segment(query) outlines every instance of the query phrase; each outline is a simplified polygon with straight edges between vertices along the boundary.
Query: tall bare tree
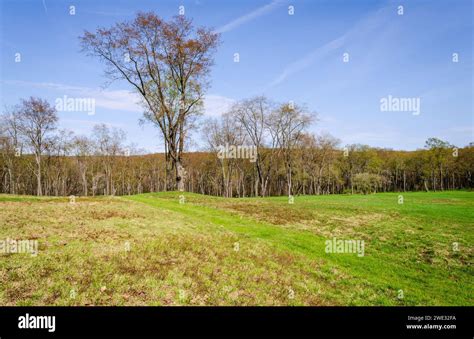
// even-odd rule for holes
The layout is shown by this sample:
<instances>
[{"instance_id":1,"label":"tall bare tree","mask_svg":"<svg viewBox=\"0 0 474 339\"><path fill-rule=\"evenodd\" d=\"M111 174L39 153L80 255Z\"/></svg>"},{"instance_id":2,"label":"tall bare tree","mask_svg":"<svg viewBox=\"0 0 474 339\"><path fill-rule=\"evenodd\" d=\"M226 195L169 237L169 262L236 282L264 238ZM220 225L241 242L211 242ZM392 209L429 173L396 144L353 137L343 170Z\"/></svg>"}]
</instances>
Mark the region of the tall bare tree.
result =
<instances>
[{"instance_id":1,"label":"tall bare tree","mask_svg":"<svg viewBox=\"0 0 474 339\"><path fill-rule=\"evenodd\" d=\"M191 117L200 113L203 96L208 85L208 75L213 62L213 55L219 41L219 35L203 27L195 28L190 20L182 16L178 16L167 22L150 11L149 13L139 13L132 22L119 22L111 28L100 28L94 33L86 31L81 38L83 50L90 55L98 57L107 65L106 74L111 80L125 79L141 97L145 110L145 118L160 127L165 142L166 156L176 174L175 185L178 190L185 190L185 170L182 157L185 140Z\"/></svg>"},{"instance_id":2,"label":"tall bare tree","mask_svg":"<svg viewBox=\"0 0 474 339\"><path fill-rule=\"evenodd\" d=\"M100 157L102 165L105 182L105 194L110 195L115 195L115 187L113 177L114 173L115 157L123 153L123 140L125 140L125 132L122 130L114 127L110 128L105 124L99 124L94 126L92 133L93 133L93 139L96 144L96 154Z\"/></svg>"},{"instance_id":3,"label":"tall bare tree","mask_svg":"<svg viewBox=\"0 0 474 339\"><path fill-rule=\"evenodd\" d=\"M207 141L210 151L217 153L218 149L227 145L242 146L246 143L247 138L244 130L238 125L236 125L231 115L227 113L222 116L220 120L211 118L206 121L204 125L203 132L204 136ZM239 160L231 158L229 159L222 158L218 158L221 168L222 178L224 190L223 191L223 196L228 197L232 197L232 180L234 172L238 165Z\"/></svg>"},{"instance_id":4,"label":"tall bare tree","mask_svg":"<svg viewBox=\"0 0 474 339\"><path fill-rule=\"evenodd\" d=\"M257 150L257 157L255 163L256 180L255 181L255 195L265 196L267 192L267 187L274 158L272 155L275 149L276 143L276 138L269 138L268 124L269 118L275 105L267 98L263 96L256 97L240 101L232 106L229 112L236 124L245 130L250 141Z\"/></svg>"},{"instance_id":5,"label":"tall bare tree","mask_svg":"<svg viewBox=\"0 0 474 339\"><path fill-rule=\"evenodd\" d=\"M28 99L22 100L21 103L13 114L16 116L19 131L28 142L34 154L35 158L36 169L35 173L37 181L37 195L40 196L43 194L42 185L42 156L47 147L51 133L56 129L58 118L55 108L50 105L47 101L39 98L31 97Z\"/></svg>"},{"instance_id":6,"label":"tall bare tree","mask_svg":"<svg viewBox=\"0 0 474 339\"><path fill-rule=\"evenodd\" d=\"M307 111L304 107L291 103L285 104L280 105L277 109L273 111L268 121L270 131L274 140L283 153L283 158L286 170L288 195L291 196L292 192L293 154L293 150L302 136L304 131L314 119L315 117L314 113Z\"/></svg>"},{"instance_id":7,"label":"tall bare tree","mask_svg":"<svg viewBox=\"0 0 474 339\"><path fill-rule=\"evenodd\" d=\"M9 193L16 194L16 179L18 175L16 172L16 168L18 164L18 156L22 153L23 143L22 136L19 129L19 115L11 108L5 106L5 111L0 117L0 148L5 168L5 176L4 180L6 180L5 186L8 186Z\"/></svg>"},{"instance_id":8,"label":"tall bare tree","mask_svg":"<svg viewBox=\"0 0 474 339\"><path fill-rule=\"evenodd\" d=\"M76 136L73 141L73 153L76 157L80 179L82 186L82 192L84 196L88 196L88 183L87 179L88 163L87 159L92 155L93 151L93 143L90 139L85 136Z\"/></svg>"}]
</instances>

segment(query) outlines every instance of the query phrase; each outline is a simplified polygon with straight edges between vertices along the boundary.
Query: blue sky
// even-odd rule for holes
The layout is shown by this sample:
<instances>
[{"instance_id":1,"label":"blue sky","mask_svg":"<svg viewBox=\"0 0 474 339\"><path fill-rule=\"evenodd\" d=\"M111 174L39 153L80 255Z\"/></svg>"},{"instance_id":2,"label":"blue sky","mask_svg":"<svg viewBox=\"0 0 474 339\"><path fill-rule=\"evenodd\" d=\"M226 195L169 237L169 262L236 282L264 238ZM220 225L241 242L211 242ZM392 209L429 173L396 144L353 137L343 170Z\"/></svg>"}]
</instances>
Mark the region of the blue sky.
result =
<instances>
[{"instance_id":1,"label":"blue sky","mask_svg":"<svg viewBox=\"0 0 474 339\"><path fill-rule=\"evenodd\" d=\"M162 141L157 130L151 126L139 126L141 111L125 82L116 82L106 87L102 64L80 52L78 36L86 29L91 31L100 26L107 27L118 21L132 19L137 11L154 11L165 19L177 14L179 6L184 5L186 16L193 18L196 24L212 27L222 34L222 43L217 52L205 104L207 116L220 115L233 101L263 94L276 101L303 103L318 114L320 120L310 129L317 133L329 133L341 140L342 144L359 143L382 147L411 150L422 147L427 137L439 137L461 147L474 140L473 123L473 6L471 0L392 1L306 0L241 0L216 1L206 0L175 1L139 0L132 1L82 0L1 0L1 81L0 85L1 105L14 105L23 97L40 96L53 102L57 97L91 97L96 99L96 112L93 116L83 112L60 112L60 126L81 134L88 134L95 123L106 123L126 130L128 140L149 151L161 150ZM389 96L400 98L420 98L420 115L402 111L380 111L380 100ZM75 5L75 15L69 15L69 5ZM21 53L21 62L15 62L15 53ZM234 53L240 53L240 62L234 62ZM344 53L349 53L349 62L343 62ZM289 15L289 6L294 6L294 15ZM453 52L458 54L458 62L453 62ZM398 13L399 5L403 6L403 16Z\"/></svg>"}]
</instances>

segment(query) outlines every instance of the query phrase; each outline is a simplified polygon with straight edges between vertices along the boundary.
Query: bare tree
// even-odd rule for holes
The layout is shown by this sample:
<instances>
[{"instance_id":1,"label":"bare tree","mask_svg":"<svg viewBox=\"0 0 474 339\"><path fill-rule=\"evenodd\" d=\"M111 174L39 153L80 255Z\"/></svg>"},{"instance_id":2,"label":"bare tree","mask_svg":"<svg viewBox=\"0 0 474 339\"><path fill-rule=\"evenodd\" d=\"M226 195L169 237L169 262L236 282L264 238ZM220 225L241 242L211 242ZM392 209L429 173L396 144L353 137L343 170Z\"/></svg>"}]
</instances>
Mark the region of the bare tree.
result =
<instances>
[{"instance_id":1,"label":"bare tree","mask_svg":"<svg viewBox=\"0 0 474 339\"><path fill-rule=\"evenodd\" d=\"M257 150L257 158L255 162L255 170L256 174L255 187L255 195L265 196L267 192L267 186L274 157L270 154L274 151L276 144L276 139L269 138L268 127L268 120L273 109L274 104L264 96L259 96L253 98L241 101L232 106L229 113L232 117L238 126L240 126L246 131L248 138L252 144Z\"/></svg>"},{"instance_id":2,"label":"bare tree","mask_svg":"<svg viewBox=\"0 0 474 339\"><path fill-rule=\"evenodd\" d=\"M18 175L16 172L16 168L18 164L18 158L22 151L23 147L23 142L19 127L19 115L11 108L5 107L4 113L0 117L0 148L5 168L5 175L4 180L6 181L5 186L8 187L8 191L12 194L16 194L16 179Z\"/></svg>"},{"instance_id":3,"label":"bare tree","mask_svg":"<svg viewBox=\"0 0 474 339\"><path fill-rule=\"evenodd\" d=\"M145 110L144 118L159 126L165 141L166 157L175 173L175 184L178 190L185 190L185 171L182 157L186 135L188 131L190 117L200 113L203 96L208 85L207 78L213 61L212 57L219 41L219 35L203 27L195 28L190 20L181 15L168 22L151 13L139 13L132 22L121 22L108 29L100 28L94 33L86 31L81 38L83 50L90 55L98 57L107 65L106 75L111 79L125 79L141 97Z\"/></svg>"},{"instance_id":4,"label":"bare tree","mask_svg":"<svg viewBox=\"0 0 474 339\"><path fill-rule=\"evenodd\" d=\"M92 155L93 149L93 142L88 138L84 136L76 136L73 141L73 153L76 158L84 197L88 195L88 183L87 179L88 163L88 157Z\"/></svg>"},{"instance_id":5,"label":"bare tree","mask_svg":"<svg viewBox=\"0 0 474 339\"><path fill-rule=\"evenodd\" d=\"M217 152L220 147L225 147L228 145L240 146L246 144L246 135L241 126L235 124L235 122L230 114L225 114L219 119L209 119L205 122L203 130L204 136L207 140L208 145L211 152ZM222 180L224 188L223 195L226 197L232 197L232 180L239 161L231 158L229 159L222 158L218 160L221 166Z\"/></svg>"},{"instance_id":6,"label":"bare tree","mask_svg":"<svg viewBox=\"0 0 474 339\"><path fill-rule=\"evenodd\" d=\"M51 196L53 191L55 196L64 195L68 195L66 179L68 175L69 168L66 162L60 160L69 156L73 146L74 133L69 130L62 129L48 138L48 141L45 146L45 153L44 178L43 182L44 189L43 194Z\"/></svg>"},{"instance_id":7,"label":"bare tree","mask_svg":"<svg viewBox=\"0 0 474 339\"><path fill-rule=\"evenodd\" d=\"M314 119L314 114L308 111L303 107L292 103L290 104L282 104L275 110L271 114L268 121L268 125L273 139L276 140L276 144L282 151L286 171L288 195L292 196L292 163L293 165L292 156L293 150L302 136L304 131Z\"/></svg>"},{"instance_id":8,"label":"bare tree","mask_svg":"<svg viewBox=\"0 0 474 339\"><path fill-rule=\"evenodd\" d=\"M301 155L302 164L301 165L302 168L310 178L310 183L309 187L311 194L315 194L320 195L323 190L323 182L325 174L329 176L331 168L336 159L336 150L340 142L340 141L327 133L318 135L311 134L302 134L299 141L299 147L304 150ZM325 181L329 182L329 178Z\"/></svg>"},{"instance_id":9,"label":"bare tree","mask_svg":"<svg viewBox=\"0 0 474 339\"><path fill-rule=\"evenodd\" d=\"M110 128L105 124L99 124L94 126L93 131L93 138L96 144L96 154L100 157L103 168L105 181L105 195L115 195L115 190L113 178L115 161L114 160L116 156L123 154L123 140L125 140L125 133L123 130L116 128Z\"/></svg>"},{"instance_id":10,"label":"bare tree","mask_svg":"<svg viewBox=\"0 0 474 339\"><path fill-rule=\"evenodd\" d=\"M28 142L31 147L35 157L36 169L35 173L37 181L37 195L42 196L42 156L48 144L48 139L51 133L56 129L58 119L55 108L50 106L50 104L45 100L39 98L31 97L29 99L23 100L21 102L15 113L18 125L18 129Z\"/></svg>"},{"instance_id":11,"label":"bare tree","mask_svg":"<svg viewBox=\"0 0 474 339\"><path fill-rule=\"evenodd\" d=\"M322 189L322 185L323 175L325 168L328 173L330 171L329 167L333 162L335 158L335 154L334 150L336 149L340 142L339 140L328 134L322 134L317 136L316 141L316 161L318 170L317 173L317 187L316 194L320 194Z\"/></svg>"}]
</instances>

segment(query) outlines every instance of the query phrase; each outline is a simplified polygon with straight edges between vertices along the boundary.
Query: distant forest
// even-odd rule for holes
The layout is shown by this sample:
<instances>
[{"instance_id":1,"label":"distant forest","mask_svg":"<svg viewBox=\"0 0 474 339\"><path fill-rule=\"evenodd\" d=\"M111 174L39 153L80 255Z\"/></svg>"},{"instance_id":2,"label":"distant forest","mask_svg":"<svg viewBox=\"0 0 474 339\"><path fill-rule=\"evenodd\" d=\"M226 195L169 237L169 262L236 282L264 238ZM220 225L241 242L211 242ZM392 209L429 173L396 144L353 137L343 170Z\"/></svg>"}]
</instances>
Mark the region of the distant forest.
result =
<instances>
[{"instance_id":1,"label":"distant forest","mask_svg":"<svg viewBox=\"0 0 474 339\"><path fill-rule=\"evenodd\" d=\"M305 195L418 191L434 191L460 189L472 189L474 185L474 144L458 147L436 138L429 138L423 148L415 151L398 151L359 145L342 146L337 139L329 135L315 135L306 131L308 119L300 110L283 106L267 116L264 110L248 109L262 106L266 98L255 98L239 103L220 118L209 119L202 123L201 132L208 145L206 152L183 152L183 162L185 170L184 191L228 197L276 196L283 195ZM126 144L124 131L101 124L95 126L90 136L78 136L69 131L57 130L58 118L54 110L46 101L36 98L22 101L22 106L1 116L0 135L0 193L59 196L71 196L124 195L171 190L175 190L175 172L167 159L167 154L146 154ZM223 145L236 145L254 151L253 158L238 158L238 154L229 154L225 157L218 156ZM292 119L278 120L274 112L292 114ZM297 120L302 124L292 125Z\"/></svg>"}]
</instances>

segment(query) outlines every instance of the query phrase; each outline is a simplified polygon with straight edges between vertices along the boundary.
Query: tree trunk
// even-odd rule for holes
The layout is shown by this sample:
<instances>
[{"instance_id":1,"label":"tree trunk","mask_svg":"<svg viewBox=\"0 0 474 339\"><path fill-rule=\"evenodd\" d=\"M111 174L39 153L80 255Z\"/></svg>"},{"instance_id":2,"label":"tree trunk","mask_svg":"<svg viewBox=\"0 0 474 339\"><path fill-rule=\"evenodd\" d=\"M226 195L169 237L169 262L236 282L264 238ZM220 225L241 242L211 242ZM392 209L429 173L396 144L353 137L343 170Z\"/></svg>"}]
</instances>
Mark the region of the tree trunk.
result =
<instances>
[{"instance_id":1,"label":"tree trunk","mask_svg":"<svg viewBox=\"0 0 474 339\"><path fill-rule=\"evenodd\" d=\"M403 174L403 191L406 192L406 173L404 169Z\"/></svg>"},{"instance_id":2,"label":"tree trunk","mask_svg":"<svg viewBox=\"0 0 474 339\"><path fill-rule=\"evenodd\" d=\"M41 173L41 158L40 156L36 156L37 168L37 196L42 196L42 190Z\"/></svg>"},{"instance_id":3,"label":"tree trunk","mask_svg":"<svg viewBox=\"0 0 474 339\"><path fill-rule=\"evenodd\" d=\"M184 191L185 189L186 172L180 161L177 161L175 166L176 170L176 186L178 190L179 191Z\"/></svg>"}]
</instances>

